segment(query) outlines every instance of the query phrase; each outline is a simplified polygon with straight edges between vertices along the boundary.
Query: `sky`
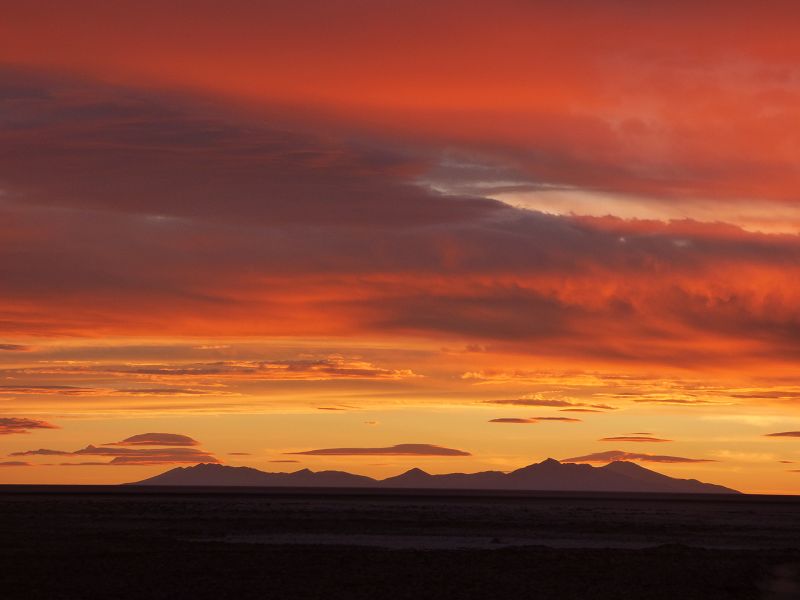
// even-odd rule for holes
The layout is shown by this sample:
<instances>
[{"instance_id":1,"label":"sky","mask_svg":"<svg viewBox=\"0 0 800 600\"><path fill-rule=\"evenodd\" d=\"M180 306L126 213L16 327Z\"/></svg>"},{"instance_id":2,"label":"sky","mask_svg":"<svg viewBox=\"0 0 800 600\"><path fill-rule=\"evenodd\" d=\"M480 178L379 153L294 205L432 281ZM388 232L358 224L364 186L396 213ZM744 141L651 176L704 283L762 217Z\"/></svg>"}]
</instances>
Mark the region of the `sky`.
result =
<instances>
[{"instance_id":1,"label":"sky","mask_svg":"<svg viewBox=\"0 0 800 600\"><path fill-rule=\"evenodd\" d=\"M0 483L118 483L139 480L174 467L209 462L277 471L337 469L383 478L416 466L435 473L514 469L549 457L587 461L633 460L671 476L695 478L757 493L800 493L800 40L795 31L800 9L794 2L637 2L621 0L449 2L144 0L0 0L0 464Z\"/></svg>"}]
</instances>

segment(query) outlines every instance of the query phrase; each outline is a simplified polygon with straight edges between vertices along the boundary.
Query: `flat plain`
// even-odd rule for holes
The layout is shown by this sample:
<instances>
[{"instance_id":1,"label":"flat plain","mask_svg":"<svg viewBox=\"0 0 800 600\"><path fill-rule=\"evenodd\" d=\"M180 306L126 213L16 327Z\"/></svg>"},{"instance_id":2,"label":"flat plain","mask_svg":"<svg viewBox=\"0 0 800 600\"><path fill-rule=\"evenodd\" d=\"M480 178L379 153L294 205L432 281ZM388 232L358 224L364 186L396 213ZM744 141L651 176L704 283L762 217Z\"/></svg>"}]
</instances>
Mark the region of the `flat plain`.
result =
<instances>
[{"instance_id":1,"label":"flat plain","mask_svg":"<svg viewBox=\"0 0 800 600\"><path fill-rule=\"evenodd\" d=\"M138 489L116 486L0 486L0 564L3 598L29 599L305 599L596 598L749 598L778 599L800 598L800 496L749 496L431 491L409 490L329 490L245 488Z\"/></svg>"}]
</instances>

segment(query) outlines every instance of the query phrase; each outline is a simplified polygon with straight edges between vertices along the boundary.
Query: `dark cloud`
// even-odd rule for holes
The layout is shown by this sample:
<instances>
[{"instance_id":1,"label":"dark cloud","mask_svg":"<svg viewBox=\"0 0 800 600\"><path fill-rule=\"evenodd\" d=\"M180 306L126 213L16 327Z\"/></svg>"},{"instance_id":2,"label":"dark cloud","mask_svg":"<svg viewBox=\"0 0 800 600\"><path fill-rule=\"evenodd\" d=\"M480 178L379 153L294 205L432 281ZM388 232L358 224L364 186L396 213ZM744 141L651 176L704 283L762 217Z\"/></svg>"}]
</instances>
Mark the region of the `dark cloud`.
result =
<instances>
[{"instance_id":1,"label":"dark cloud","mask_svg":"<svg viewBox=\"0 0 800 600\"><path fill-rule=\"evenodd\" d=\"M106 446L198 446L200 443L188 436L180 434L164 433L146 433L132 436L118 442L103 444Z\"/></svg>"},{"instance_id":2,"label":"dark cloud","mask_svg":"<svg viewBox=\"0 0 800 600\"><path fill-rule=\"evenodd\" d=\"M721 223L669 222L564 216L511 208L486 198L438 193L421 183L443 160L444 147L430 142L395 142L345 132L303 133L269 117L249 118L191 100L61 78L5 73L0 128L0 234L4 300L23 311L0 317L0 335L84 334L101 329L109 334L192 333L328 335L378 334L469 337L473 346L608 363L684 366L718 363L738 367L747 357L791 362L800 356L800 288L782 285L800 265L800 240L795 236L753 233ZM323 360L307 363L159 365L138 367L142 378L236 374L281 378L402 378L410 374L352 362ZM13 90L40 90L21 101ZM134 376L138 369L124 364L122 370ZM728 276L733 263L741 277Z\"/></svg>"},{"instance_id":3,"label":"dark cloud","mask_svg":"<svg viewBox=\"0 0 800 600\"><path fill-rule=\"evenodd\" d=\"M796 437L800 438L800 431L789 431L785 432L779 432L775 433L765 434L766 437Z\"/></svg>"},{"instance_id":4,"label":"dark cloud","mask_svg":"<svg viewBox=\"0 0 800 600\"><path fill-rule=\"evenodd\" d=\"M560 462L586 463L584 462L600 463L604 463L616 461L633 461L663 463L688 463L717 462L709 459L697 459L673 456L661 455L656 455L641 453L634 453L617 450L612 451L600 452L587 455L564 459Z\"/></svg>"},{"instance_id":5,"label":"dark cloud","mask_svg":"<svg viewBox=\"0 0 800 600\"><path fill-rule=\"evenodd\" d=\"M542 421L576 422L580 422L580 419L569 418L565 417L532 417L530 418L498 418L492 419L488 422L499 423L508 423L533 424Z\"/></svg>"},{"instance_id":6,"label":"dark cloud","mask_svg":"<svg viewBox=\"0 0 800 600\"><path fill-rule=\"evenodd\" d=\"M276 123L271 127L255 121L238 121L211 109L199 109L199 104L165 100L164 96L63 79L48 82L41 78L25 83L44 87L41 95L23 102L6 97L2 105L5 127L0 128L0 149L13 145L15 151L0 152L3 184L12 190L25 190L26 202L75 208L274 226L314 222L328 226L384 226L448 223L499 211L499 202L477 198L449 198L410 183L425 167L423 160L398 148L292 132ZM222 210L218 199L226 197L226 208ZM4 73L6 87L14 74ZM42 171L49 174L46 183L41 177Z\"/></svg>"},{"instance_id":7,"label":"dark cloud","mask_svg":"<svg viewBox=\"0 0 800 600\"><path fill-rule=\"evenodd\" d=\"M31 450L15 452L12 453L8 456L32 456L36 455L47 456L70 455L73 452L48 449L38 449L36 450Z\"/></svg>"},{"instance_id":8,"label":"dark cloud","mask_svg":"<svg viewBox=\"0 0 800 600\"><path fill-rule=\"evenodd\" d=\"M0 467L24 467L35 466L30 463L22 461L6 461L4 462L0 462Z\"/></svg>"},{"instance_id":9,"label":"dark cloud","mask_svg":"<svg viewBox=\"0 0 800 600\"><path fill-rule=\"evenodd\" d=\"M25 345L15 344L0 344L0 351L19 352L27 352L32 350L33 348L29 346Z\"/></svg>"},{"instance_id":10,"label":"dark cloud","mask_svg":"<svg viewBox=\"0 0 800 600\"><path fill-rule=\"evenodd\" d=\"M230 456L250 456L253 454L246 452L228 452L227 454Z\"/></svg>"},{"instance_id":11,"label":"dark cloud","mask_svg":"<svg viewBox=\"0 0 800 600\"><path fill-rule=\"evenodd\" d=\"M386 369L365 361L336 355L331 355L323 358L288 360L251 360L172 364L64 365L4 369L0 373L15 376L54 376L63 377L76 376L110 375L142 378L148 380L209 377L218 378L273 380L387 379L394 380L415 377L415 373L405 369ZM216 395L226 393L221 391L179 387L137 388L117 389L80 387L65 385L0 386L0 393L34 394L155 396L166 395ZM341 409L350 409L355 407L340 404Z\"/></svg>"},{"instance_id":12,"label":"dark cloud","mask_svg":"<svg viewBox=\"0 0 800 600\"><path fill-rule=\"evenodd\" d=\"M163 433L148 433L132 436L121 441L101 446L90 445L75 451L67 451L47 449L30 450L12 453L13 456L98 456L111 458L110 462L100 462L60 463L65 466L77 466L93 464L100 465L146 465L169 464L195 464L204 462L219 463L218 459L209 453L196 447L200 443L186 435Z\"/></svg>"},{"instance_id":13,"label":"dark cloud","mask_svg":"<svg viewBox=\"0 0 800 600\"><path fill-rule=\"evenodd\" d=\"M602 438L597 441L610 442L625 442L646 443L669 442L673 440L652 437L643 435L639 436L623 436Z\"/></svg>"},{"instance_id":14,"label":"dark cloud","mask_svg":"<svg viewBox=\"0 0 800 600\"><path fill-rule=\"evenodd\" d=\"M293 452L286 454L339 456L358 455L412 456L471 456L470 452L428 444L399 444L394 446L374 448L338 448L318 449L301 452Z\"/></svg>"},{"instance_id":15,"label":"dark cloud","mask_svg":"<svg viewBox=\"0 0 800 600\"><path fill-rule=\"evenodd\" d=\"M0 435L20 434L24 434L36 429L59 429L55 425L39 420L26 418L4 417L0 417Z\"/></svg>"},{"instance_id":16,"label":"dark cloud","mask_svg":"<svg viewBox=\"0 0 800 600\"><path fill-rule=\"evenodd\" d=\"M122 389L87 387L63 385L44 385L10 386L0 386L0 395L53 395L76 396L171 396L226 395L227 392L219 390L207 390L191 388L134 388ZM77 375L78 371L62 367L36 369L36 368L23 369L27 375L45 374L60 374L64 376ZM81 374L93 374L88 370L80 370Z\"/></svg>"},{"instance_id":17,"label":"dark cloud","mask_svg":"<svg viewBox=\"0 0 800 600\"><path fill-rule=\"evenodd\" d=\"M144 465L167 464L194 464L205 462L217 463L220 461L212 455L202 450L194 448L150 448L146 449L134 448L109 448L90 445L82 449L72 452L73 455L104 456L112 458L110 465Z\"/></svg>"},{"instance_id":18,"label":"dark cloud","mask_svg":"<svg viewBox=\"0 0 800 600\"><path fill-rule=\"evenodd\" d=\"M47 395L54 394L71 396L102 395L104 391L92 388L62 385L15 386L3 385L0 388L0 395Z\"/></svg>"}]
</instances>

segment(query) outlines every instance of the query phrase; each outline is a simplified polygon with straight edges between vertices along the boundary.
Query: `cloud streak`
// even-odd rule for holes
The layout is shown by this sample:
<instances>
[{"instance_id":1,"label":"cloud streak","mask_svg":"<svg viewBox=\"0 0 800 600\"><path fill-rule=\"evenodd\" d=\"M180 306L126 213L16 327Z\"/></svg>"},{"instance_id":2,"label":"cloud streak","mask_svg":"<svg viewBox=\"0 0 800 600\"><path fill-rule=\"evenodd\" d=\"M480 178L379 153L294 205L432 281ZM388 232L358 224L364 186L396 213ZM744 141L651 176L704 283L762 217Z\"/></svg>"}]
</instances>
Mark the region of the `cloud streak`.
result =
<instances>
[{"instance_id":1,"label":"cloud streak","mask_svg":"<svg viewBox=\"0 0 800 600\"><path fill-rule=\"evenodd\" d=\"M710 459L699 459L665 455L657 455L642 453L634 453L617 450L601 452L570 458L564 459L560 462L583 463L605 463L617 461L629 461L663 463L693 463L718 462Z\"/></svg>"},{"instance_id":2,"label":"cloud streak","mask_svg":"<svg viewBox=\"0 0 800 600\"><path fill-rule=\"evenodd\" d=\"M496 418L489 421L491 423L530 424L534 424L543 421L572 422L579 422L582 420L578 419L565 417L532 417L528 418Z\"/></svg>"},{"instance_id":3,"label":"cloud streak","mask_svg":"<svg viewBox=\"0 0 800 600\"><path fill-rule=\"evenodd\" d=\"M299 452L292 452L286 454L325 456L452 456L471 456L471 453L461 450L448 448L430 444L400 444L388 447L360 448L335 448L317 449Z\"/></svg>"},{"instance_id":4,"label":"cloud streak","mask_svg":"<svg viewBox=\"0 0 800 600\"><path fill-rule=\"evenodd\" d=\"M671 442L672 440L662 438L658 438L642 435L638 436L627 436L607 437L599 439L598 441L609 442L622 442L645 443L658 443Z\"/></svg>"}]
</instances>

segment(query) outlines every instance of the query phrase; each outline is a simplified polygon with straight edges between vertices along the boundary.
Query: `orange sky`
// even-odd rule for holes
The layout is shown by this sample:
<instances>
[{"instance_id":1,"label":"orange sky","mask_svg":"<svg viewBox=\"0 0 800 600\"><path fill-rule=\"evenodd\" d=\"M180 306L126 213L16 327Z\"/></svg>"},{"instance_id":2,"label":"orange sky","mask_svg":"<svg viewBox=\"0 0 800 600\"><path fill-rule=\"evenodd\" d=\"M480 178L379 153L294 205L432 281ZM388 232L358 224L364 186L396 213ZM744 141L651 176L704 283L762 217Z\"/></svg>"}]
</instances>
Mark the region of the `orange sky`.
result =
<instances>
[{"instance_id":1,"label":"orange sky","mask_svg":"<svg viewBox=\"0 0 800 600\"><path fill-rule=\"evenodd\" d=\"M800 437L767 434L799 431L800 282L800 137L800 44L794 31L799 9L792 3L495 2L432 3L195 1L34 1L0 3L0 404L0 482L119 482L139 479L198 456L266 469L340 468L381 477L417 465L438 472L513 468L536 461L616 450L710 460L651 465L671 475L694 477L750 491L795 493L800 486ZM73 453L148 432L180 433L200 442L179 453ZM464 451L465 455L288 455L313 449L424 444ZM636 432L671 441L599 441ZM541 419L568 416L579 422Z\"/></svg>"}]
</instances>

